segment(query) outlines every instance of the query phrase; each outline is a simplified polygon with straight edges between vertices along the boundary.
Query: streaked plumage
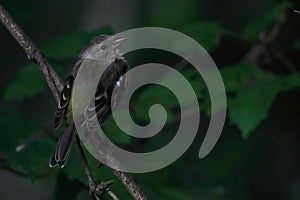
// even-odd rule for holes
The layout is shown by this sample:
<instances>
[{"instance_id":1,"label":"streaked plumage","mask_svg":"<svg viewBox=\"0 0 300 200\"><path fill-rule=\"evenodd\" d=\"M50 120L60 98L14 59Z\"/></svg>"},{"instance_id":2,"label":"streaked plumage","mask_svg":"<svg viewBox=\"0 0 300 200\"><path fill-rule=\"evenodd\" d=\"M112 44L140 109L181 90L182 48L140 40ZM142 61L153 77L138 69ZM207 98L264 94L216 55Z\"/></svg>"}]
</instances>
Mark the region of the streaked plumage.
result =
<instances>
[{"instance_id":1,"label":"streaked plumage","mask_svg":"<svg viewBox=\"0 0 300 200\"><path fill-rule=\"evenodd\" d=\"M78 60L69 76L67 78L60 96L60 100L56 111L54 123L54 129L58 128L64 118L66 121L66 127L64 131L60 136L56 149L50 160L49 164L51 167L58 166L62 167L65 165L75 133L75 127L72 116L70 101L71 99L73 82L82 63L89 55L91 51L96 47L99 48L99 54L93 55L93 58L100 59L106 59L108 58L114 60L107 68L104 72L98 84L94 100L85 110L83 114L85 120L83 125L85 125L88 130L93 128L93 125L88 123L91 119L97 117L100 124L103 124L111 113L111 98L114 87L119 87L119 91L123 91L123 87L125 90L127 79L123 75L125 74L128 68L127 60L117 54L115 57L112 51L118 50L118 46L123 42L119 39L113 39L114 45L100 43L112 36L102 35L96 37L91 41L90 45L83 50L80 55ZM97 116L94 116L93 110L95 110Z\"/></svg>"}]
</instances>

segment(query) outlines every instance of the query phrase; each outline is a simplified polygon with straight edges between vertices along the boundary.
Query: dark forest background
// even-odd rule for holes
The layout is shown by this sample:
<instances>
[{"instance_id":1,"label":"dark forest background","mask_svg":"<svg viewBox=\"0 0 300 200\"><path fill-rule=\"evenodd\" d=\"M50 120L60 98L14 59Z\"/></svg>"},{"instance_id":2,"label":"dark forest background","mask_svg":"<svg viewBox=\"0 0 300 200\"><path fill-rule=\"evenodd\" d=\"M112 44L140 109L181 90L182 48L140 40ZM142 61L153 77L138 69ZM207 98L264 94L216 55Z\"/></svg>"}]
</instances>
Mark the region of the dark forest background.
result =
<instances>
[{"instance_id":1,"label":"dark forest background","mask_svg":"<svg viewBox=\"0 0 300 200\"><path fill-rule=\"evenodd\" d=\"M169 166L156 172L132 175L137 183L150 199L169 199L200 200L225 199L253 199L296 200L300 199L300 78L300 14L293 11L300 8L300 3L296 1L268 0L223 0L172 0L90 1L68 0L61 1L13 0L2 0L1 3L42 51L60 76L64 78L72 67L81 49L96 35L104 33L111 34L136 27L155 26L168 28L183 32L198 41L210 54L219 68L225 84L228 100L228 112L225 126L219 141L211 153L203 159L198 159L197 155L207 127L209 118L210 99L202 79L189 65L184 65L180 71L190 82L197 93L201 110L201 121L199 133L193 144L181 158ZM1 96L0 119L0 200L29 199L89 199L87 181L76 149L72 150L69 162L64 169L53 169L48 167L48 160L55 146L55 138L61 131L53 131L52 126L56 103L47 86L43 76L34 63L28 61L25 54L5 28L0 25L0 92ZM134 139L119 130L111 118L104 127L110 138L121 147L141 152L146 152L160 148L173 138L178 124L176 109L178 105L174 96L164 88L156 86L143 87L134 97L132 103L132 116L138 124L148 124L148 110L152 104L160 102L168 108L168 116L167 125L158 136L148 140ZM174 66L182 60L178 57L167 52L152 50L142 50L125 55L132 67L149 62L156 62ZM89 155L89 161L93 173L98 181L111 179L116 180L110 188L122 199L131 199L125 188L106 166L97 169L95 159Z\"/></svg>"}]
</instances>

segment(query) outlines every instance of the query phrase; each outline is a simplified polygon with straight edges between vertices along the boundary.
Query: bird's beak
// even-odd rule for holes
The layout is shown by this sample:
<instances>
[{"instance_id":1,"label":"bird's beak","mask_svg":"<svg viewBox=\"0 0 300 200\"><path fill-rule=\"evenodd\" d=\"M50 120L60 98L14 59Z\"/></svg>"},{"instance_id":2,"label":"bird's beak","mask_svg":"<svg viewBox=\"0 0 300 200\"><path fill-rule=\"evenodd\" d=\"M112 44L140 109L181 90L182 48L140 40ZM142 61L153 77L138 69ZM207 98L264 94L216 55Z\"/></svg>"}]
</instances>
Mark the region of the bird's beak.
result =
<instances>
[{"instance_id":1,"label":"bird's beak","mask_svg":"<svg viewBox=\"0 0 300 200\"><path fill-rule=\"evenodd\" d=\"M128 39L124 38L118 38L114 40L114 45L115 47L119 47Z\"/></svg>"}]
</instances>

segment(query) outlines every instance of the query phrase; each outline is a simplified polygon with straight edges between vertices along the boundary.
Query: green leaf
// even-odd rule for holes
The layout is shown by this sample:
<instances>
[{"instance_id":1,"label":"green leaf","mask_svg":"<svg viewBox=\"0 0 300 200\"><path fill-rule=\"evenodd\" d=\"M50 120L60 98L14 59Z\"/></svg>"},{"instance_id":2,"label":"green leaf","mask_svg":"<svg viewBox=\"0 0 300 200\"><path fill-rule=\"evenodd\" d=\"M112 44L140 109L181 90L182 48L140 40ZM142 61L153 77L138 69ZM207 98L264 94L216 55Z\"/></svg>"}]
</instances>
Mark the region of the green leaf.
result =
<instances>
[{"instance_id":1,"label":"green leaf","mask_svg":"<svg viewBox=\"0 0 300 200\"><path fill-rule=\"evenodd\" d=\"M24 144L23 148L18 151L15 151L11 153L7 159L9 161L10 165L29 176L32 180L44 174L50 170L48 163L49 163L49 159L55 147L55 143L53 140L49 139L40 139L32 142L28 144Z\"/></svg>"},{"instance_id":2,"label":"green leaf","mask_svg":"<svg viewBox=\"0 0 300 200\"><path fill-rule=\"evenodd\" d=\"M47 84L44 77L42 73L39 69L37 65L33 63L29 63L19 70L16 76L6 87L4 91L3 100L6 101L17 100L21 100L25 98L31 98L47 89ZM65 70L66 71L64 67L56 63L52 63L52 66L59 75L64 74L65 74Z\"/></svg>"},{"instance_id":3,"label":"green leaf","mask_svg":"<svg viewBox=\"0 0 300 200\"><path fill-rule=\"evenodd\" d=\"M118 196L120 196L125 199L130 199L130 197L126 189L119 180L117 180L115 175L113 173L111 168L104 166L100 168L97 167L98 163L99 163L89 152L85 151L85 155L87 156L87 159L93 176L99 184L102 181L114 180L114 183L110 186L111 190L115 192ZM84 184L84 185L88 186L88 180L86 176L82 166L83 166L82 160L80 160L80 156L77 150L78 149L73 148L67 163L63 169L62 168L63 173L65 173L70 180L77 180Z\"/></svg>"},{"instance_id":4,"label":"green leaf","mask_svg":"<svg viewBox=\"0 0 300 200\"><path fill-rule=\"evenodd\" d=\"M35 64L31 63L26 65L18 71L16 78L9 83L6 88L4 94L3 100L7 101L12 100L19 100L28 97L32 97L47 88L47 86L43 76L41 72Z\"/></svg>"},{"instance_id":5,"label":"green leaf","mask_svg":"<svg viewBox=\"0 0 300 200\"><path fill-rule=\"evenodd\" d=\"M0 150L1 154L8 155L16 150L16 147L21 144L21 142L31 134L38 129L39 125L39 123L38 122L31 119L27 116L20 112L10 111L12 112L1 112L0 119Z\"/></svg>"},{"instance_id":6,"label":"green leaf","mask_svg":"<svg viewBox=\"0 0 300 200\"><path fill-rule=\"evenodd\" d=\"M37 131L39 126L39 122L32 119L23 113L14 111L8 112L3 112L0 118L0 151L1 155L5 157L7 161L8 166L30 177L32 180L38 176L42 175L49 169L48 162L51 154L54 149L55 145L53 141L49 139L45 139L33 140L30 136Z\"/></svg>"},{"instance_id":7,"label":"green leaf","mask_svg":"<svg viewBox=\"0 0 300 200\"><path fill-rule=\"evenodd\" d=\"M113 142L117 144L124 145L130 144L131 142L131 136L126 133L125 133L116 125L115 121L114 121L112 116L110 116L105 122L103 126L104 130L104 132L109 139Z\"/></svg>"},{"instance_id":8,"label":"green leaf","mask_svg":"<svg viewBox=\"0 0 300 200\"><path fill-rule=\"evenodd\" d=\"M296 75L284 76L273 76L269 74L254 66L246 68L243 64L238 70L236 65L231 68L222 70L222 74L226 74L226 76L223 76L227 91L236 91L236 96L232 97L228 97L228 105L230 122L237 125L241 131L243 138L247 138L250 132L254 131L257 127L263 120L267 118L269 111L274 100L279 93L285 91L293 89L300 86L300 77ZM243 73L241 69L243 69Z\"/></svg>"},{"instance_id":9,"label":"green leaf","mask_svg":"<svg viewBox=\"0 0 300 200\"><path fill-rule=\"evenodd\" d=\"M39 123L31 119L27 116L19 112L12 112L2 112L0 118L0 153L6 158L8 163L10 167L27 175L33 179L38 176L42 175L48 168L49 170L48 164L49 158L54 148L54 142L49 140L34 140L32 143L29 137L39 128Z\"/></svg>"},{"instance_id":10,"label":"green leaf","mask_svg":"<svg viewBox=\"0 0 300 200\"><path fill-rule=\"evenodd\" d=\"M149 108L154 104L159 104L163 105L168 112L167 122L173 122L176 113L170 112L172 110L179 107L179 102L174 93L165 87L161 85L152 85L147 88L141 92L134 104L134 114L140 119L148 121L149 119L148 112L149 114ZM192 87L195 94L197 98L204 98L203 92L206 88L205 84L201 77L197 71L188 69L183 71L182 74ZM188 106L195 101L191 98L184 85L178 83L178 80L171 74L162 78L162 81L166 81L177 87L181 94L181 95L185 96L183 104L184 106ZM160 120L161 116L157 116L153 118Z\"/></svg>"},{"instance_id":11,"label":"green leaf","mask_svg":"<svg viewBox=\"0 0 300 200\"><path fill-rule=\"evenodd\" d=\"M88 34L83 32L72 32L60 36L52 40L46 45L42 48L42 51L46 56L58 59L73 58L79 55L81 49L87 44L88 40Z\"/></svg>"},{"instance_id":12,"label":"green leaf","mask_svg":"<svg viewBox=\"0 0 300 200\"><path fill-rule=\"evenodd\" d=\"M140 94L136 100L134 104L134 109L133 113L137 118L141 120L148 121L150 120L149 115L149 110L151 106L155 104L159 104L163 106L167 112L167 123L172 122L174 119L174 113L170 112L174 107L179 106L178 100L176 98L173 93L166 88L162 86L158 85L151 85ZM161 121L163 120L161 115L153 116L153 120Z\"/></svg>"},{"instance_id":13,"label":"green leaf","mask_svg":"<svg viewBox=\"0 0 300 200\"><path fill-rule=\"evenodd\" d=\"M141 93L138 99L144 103L152 102L152 104L157 103L163 104L167 106L171 106L178 105L178 102L175 97L173 93L166 88L162 86L156 85L152 85L149 87Z\"/></svg>"},{"instance_id":14,"label":"green leaf","mask_svg":"<svg viewBox=\"0 0 300 200\"><path fill-rule=\"evenodd\" d=\"M78 149L72 148L66 165L65 166L62 170L68 177L71 180L77 180L84 184L84 185L88 185L87 177L85 175L84 168L83 170L82 163L79 156L80 156L77 150ZM75 146L76 144L72 145Z\"/></svg>"},{"instance_id":15,"label":"green leaf","mask_svg":"<svg viewBox=\"0 0 300 200\"><path fill-rule=\"evenodd\" d=\"M84 32L72 32L64 34L52 40L46 45L42 48L42 50L46 56L57 59L61 59L74 58L78 57L78 56L80 52L90 41L94 36L102 34L111 34L112 32L110 28L104 27L90 33Z\"/></svg>"},{"instance_id":16,"label":"green leaf","mask_svg":"<svg viewBox=\"0 0 300 200\"><path fill-rule=\"evenodd\" d=\"M182 72L182 73L190 83L190 84L194 90L197 97L197 98L201 98L200 99L204 97L203 90L206 90L207 88L205 83L201 77L201 76L198 71L197 71L194 69L187 69Z\"/></svg>"},{"instance_id":17,"label":"green leaf","mask_svg":"<svg viewBox=\"0 0 300 200\"><path fill-rule=\"evenodd\" d=\"M285 9L291 6L291 4L286 1L283 2L273 7L274 8L262 16L249 23L248 24L245 28L244 32L244 36L248 38L253 40L257 38L259 33L261 32L268 27L272 25L278 21L280 16L284 10Z\"/></svg>"},{"instance_id":18,"label":"green leaf","mask_svg":"<svg viewBox=\"0 0 300 200\"><path fill-rule=\"evenodd\" d=\"M197 41L201 45L205 48L206 51L211 52L216 48L219 43L219 40L221 36L225 32L224 30L218 23L214 22L201 22L203 23L191 24L190 24L184 27L181 31L188 35Z\"/></svg>"},{"instance_id":19,"label":"green leaf","mask_svg":"<svg viewBox=\"0 0 300 200\"><path fill-rule=\"evenodd\" d=\"M75 147L76 144L74 143L73 148L72 148L67 162L65 166L62 170L68 177L71 180L77 180L85 185L88 185L88 180L86 176L83 168L83 164L78 151ZM111 172L107 172L103 173L103 168L97 168L98 163L99 163L89 152L85 150L85 154L88 160L89 165L93 175L96 179L98 179L102 181L110 179L114 176Z\"/></svg>"},{"instance_id":20,"label":"green leaf","mask_svg":"<svg viewBox=\"0 0 300 200\"><path fill-rule=\"evenodd\" d=\"M252 64L246 63L241 63L234 65L223 68L220 71L227 92L233 92L237 91L250 84L255 80L263 78L266 74L262 69Z\"/></svg>"}]
</instances>

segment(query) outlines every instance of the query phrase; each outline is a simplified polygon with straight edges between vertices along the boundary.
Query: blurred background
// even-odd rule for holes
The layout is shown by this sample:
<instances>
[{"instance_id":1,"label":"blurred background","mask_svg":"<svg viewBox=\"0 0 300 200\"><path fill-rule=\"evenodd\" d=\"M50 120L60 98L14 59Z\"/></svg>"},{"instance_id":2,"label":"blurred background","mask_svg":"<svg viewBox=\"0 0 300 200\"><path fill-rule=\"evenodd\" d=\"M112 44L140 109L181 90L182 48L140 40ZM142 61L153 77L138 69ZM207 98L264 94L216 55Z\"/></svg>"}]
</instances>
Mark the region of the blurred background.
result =
<instances>
[{"instance_id":1,"label":"blurred background","mask_svg":"<svg viewBox=\"0 0 300 200\"><path fill-rule=\"evenodd\" d=\"M92 1L66 0L62 1L50 0L39 1L35 0L2 0L1 3L42 51L59 75L64 78L73 66L80 51L94 36L104 33L111 34L138 27L155 26L168 28L183 32L193 38L206 48L219 68L226 87L228 102L228 111L225 127L217 144L211 153L203 159L198 159L198 154L210 117L210 99L205 85L200 75L177 56L167 52L152 49L132 52L126 56L131 67L150 62L157 62L176 67L190 82L198 95L201 112L200 130L193 144L181 158L169 166L156 172L132 175L137 183L150 199L197 199L201 200L222 199L278 199L300 200L300 76L300 14L293 11L300 8L298 1L267 0L226 0L222 1L212 0L146 0L140 1L104 0ZM34 63L28 61L25 54L5 28L0 25L0 82L1 102L0 113L0 200L29 199L47 199L51 200L74 199L82 200L89 199L87 181L77 151L73 149L68 163L64 169L52 169L48 167L48 161L55 147L56 138L62 130L54 131L52 127L56 105L42 74ZM113 119L109 119L104 128L108 136L121 147L137 152L146 152L161 148L173 138L178 126L178 102L172 93L164 88L154 84L137 90L132 100L131 114L136 123L143 125L149 122L148 110L153 103L161 103L168 111L168 118L165 128L156 136L147 140L133 138L125 134L114 125ZM112 179L116 180L110 188L122 199L132 199L125 188L107 167L96 168L97 161L93 157L87 156L95 178L99 181Z\"/></svg>"}]
</instances>

